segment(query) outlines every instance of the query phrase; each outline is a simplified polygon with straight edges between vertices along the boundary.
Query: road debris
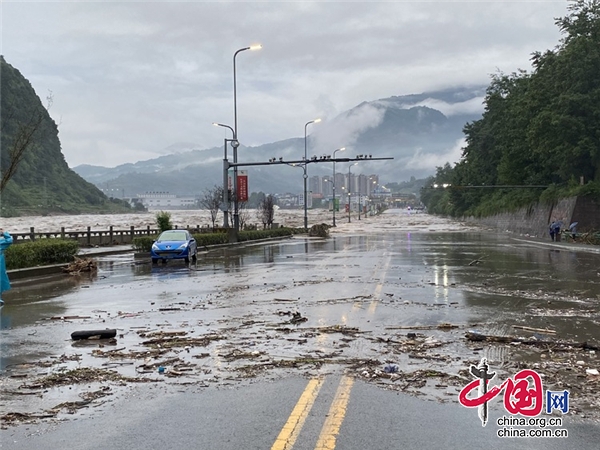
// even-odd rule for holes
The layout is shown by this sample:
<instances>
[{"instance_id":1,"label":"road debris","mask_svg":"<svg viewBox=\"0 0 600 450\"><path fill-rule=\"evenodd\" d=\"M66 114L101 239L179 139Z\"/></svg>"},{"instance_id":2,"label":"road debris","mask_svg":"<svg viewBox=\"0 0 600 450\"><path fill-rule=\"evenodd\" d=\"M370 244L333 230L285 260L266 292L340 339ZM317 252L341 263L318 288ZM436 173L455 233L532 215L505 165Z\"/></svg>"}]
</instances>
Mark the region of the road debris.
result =
<instances>
[{"instance_id":1,"label":"road debris","mask_svg":"<svg viewBox=\"0 0 600 450\"><path fill-rule=\"evenodd\" d=\"M556 334L555 330L546 329L536 328L525 326L513 325L513 328L522 330L527 331L542 333L547 334Z\"/></svg>"},{"instance_id":2,"label":"road debris","mask_svg":"<svg viewBox=\"0 0 600 450\"><path fill-rule=\"evenodd\" d=\"M75 257L74 261L70 263L65 267L62 270L67 273L73 275L77 275L83 272L89 272L93 273L97 272L98 268L96 261L90 258L81 258Z\"/></svg>"},{"instance_id":3,"label":"road debris","mask_svg":"<svg viewBox=\"0 0 600 450\"><path fill-rule=\"evenodd\" d=\"M140 381L146 381L141 379L123 376L117 372L104 369L97 369L84 367L82 368L74 369L67 371L54 373L43 377L29 384L20 386L21 388L28 389L36 389L77 384L94 382L123 381L135 382Z\"/></svg>"},{"instance_id":4,"label":"road debris","mask_svg":"<svg viewBox=\"0 0 600 450\"><path fill-rule=\"evenodd\" d=\"M486 256L485 255L480 257L479 258L472 261L468 264L470 266L477 265L484 261L484 259Z\"/></svg>"},{"instance_id":5,"label":"road debris","mask_svg":"<svg viewBox=\"0 0 600 450\"><path fill-rule=\"evenodd\" d=\"M45 318L44 320L54 320L52 321L59 320L64 321L80 319L90 319L93 317L89 316L82 316L75 315L71 316L53 316L49 318Z\"/></svg>"},{"instance_id":6,"label":"road debris","mask_svg":"<svg viewBox=\"0 0 600 450\"><path fill-rule=\"evenodd\" d=\"M105 329L103 330L83 330L75 331L71 333L71 340L89 340L110 339L115 337L117 333L117 329Z\"/></svg>"},{"instance_id":7,"label":"road debris","mask_svg":"<svg viewBox=\"0 0 600 450\"><path fill-rule=\"evenodd\" d=\"M425 325L403 326L393 326L384 328L387 330L434 330L432 329L448 330L458 328L462 327L461 326L448 323L441 323L436 325Z\"/></svg>"},{"instance_id":8,"label":"road debris","mask_svg":"<svg viewBox=\"0 0 600 450\"><path fill-rule=\"evenodd\" d=\"M327 224L323 223L319 224L315 224L310 228L308 233L310 237L318 237L325 238L329 237L329 229L331 226Z\"/></svg>"},{"instance_id":9,"label":"road debris","mask_svg":"<svg viewBox=\"0 0 600 450\"><path fill-rule=\"evenodd\" d=\"M571 342L556 340L544 340L532 338L524 338L513 336L505 336L485 335L474 331L470 331L465 334L466 340L479 342L484 341L502 343L515 343L533 346L552 346L554 351L563 350L568 350L576 348L595 351L600 350L600 346L586 342Z\"/></svg>"}]
</instances>

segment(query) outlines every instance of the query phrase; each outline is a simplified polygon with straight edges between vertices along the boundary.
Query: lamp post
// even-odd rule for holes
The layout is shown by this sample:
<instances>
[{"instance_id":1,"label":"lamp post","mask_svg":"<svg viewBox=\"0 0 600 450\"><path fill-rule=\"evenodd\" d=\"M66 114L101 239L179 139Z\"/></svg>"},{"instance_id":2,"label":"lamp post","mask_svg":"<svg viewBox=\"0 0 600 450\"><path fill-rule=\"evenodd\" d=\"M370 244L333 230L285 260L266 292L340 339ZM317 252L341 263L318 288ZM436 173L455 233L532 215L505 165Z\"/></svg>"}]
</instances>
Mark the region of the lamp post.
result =
<instances>
[{"instance_id":1,"label":"lamp post","mask_svg":"<svg viewBox=\"0 0 600 450\"><path fill-rule=\"evenodd\" d=\"M233 148L233 160L234 164L237 164L237 149L239 145L238 137L237 118L236 76L236 56L241 52L248 50L257 50L263 47L260 45L252 45L254 46L245 47L237 50L233 56L233 89L234 111L234 122L232 146ZM233 215L234 223L234 227L236 234L239 230L239 220L238 197L238 170L237 165L234 168L234 217Z\"/></svg>"},{"instance_id":2,"label":"lamp post","mask_svg":"<svg viewBox=\"0 0 600 450\"><path fill-rule=\"evenodd\" d=\"M223 172L223 208L224 217L223 228L229 228L228 217L229 197L228 174L229 165L227 155L227 142L231 142L233 143L234 139L226 139L225 137L224 142ZM232 131L233 136L235 137L235 132L232 127L224 124L217 123L213 123L214 126L222 127L227 128Z\"/></svg>"},{"instance_id":3,"label":"lamp post","mask_svg":"<svg viewBox=\"0 0 600 450\"><path fill-rule=\"evenodd\" d=\"M303 175L305 181L307 177L306 171L307 165L306 163L302 164L297 164L293 163L295 164L288 164L289 166L297 168L302 168L303 170ZM304 207L305 215L304 220L305 218L305 230L307 227L306 222L307 218L306 211L306 202L304 202ZM306 199L306 183L304 186L304 193Z\"/></svg>"},{"instance_id":4,"label":"lamp post","mask_svg":"<svg viewBox=\"0 0 600 450\"><path fill-rule=\"evenodd\" d=\"M371 205L369 205L369 209L373 208L372 207L372 203L374 198L373 195L373 191L375 190L377 183L377 181L371 179L374 177L369 177L369 181L371 181L372 180L372 185L370 184L367 185L367 201L371 202ZM366 212L365 215L366 217Z\"/></svg>"},{"instance_id":5,"label":"lamp post","mask_svg":"<svg viewBox=\"0 0 600 450\"><path fill-rule=\"evenodd\" d=\"M332 226L336 228L335 212L336 208L335 197L335 153L339 151L343 151L347 148L343 147L333 151L333 184L332 188L333 194L333 221Z\"/></svg>"},{"instance_id":6,"label":"lamp post","mask_svg":"<svg viewBox=\"0 0 600 450\"><path fill-rule=\"evenodd\" d=\"M349 165L348 172L348 223L352 222L351 221L351 167L358 164L357 162Z\"/></svg>"},{"instance_id":7,"label":"lamp post","mask_svg":"<svg viewBox=\"0 0 600 450\"><path fill-rule=\"evenodd\" d=\"M307 179L308 177L306 169L306 162L304 165L304 191L303 189L304 197L304 229L308 229L307 206ZM316 123L320 122L322 120L319 118L307 122L304 127L304 161L307 161L307 127L309 124Z\"/></svg>"},{"instance_id":8,"label":"lamp post","mask_svg":"<svg viewBox=\"0 0 600 450\"><path fill-rule=\"evenodd\" d=\"M358 189L358 220L361 220L361 185L360 181L361 179L361 175L359 175L357 185L358 183L357 191Z\"/></svg>"}]
</instances>

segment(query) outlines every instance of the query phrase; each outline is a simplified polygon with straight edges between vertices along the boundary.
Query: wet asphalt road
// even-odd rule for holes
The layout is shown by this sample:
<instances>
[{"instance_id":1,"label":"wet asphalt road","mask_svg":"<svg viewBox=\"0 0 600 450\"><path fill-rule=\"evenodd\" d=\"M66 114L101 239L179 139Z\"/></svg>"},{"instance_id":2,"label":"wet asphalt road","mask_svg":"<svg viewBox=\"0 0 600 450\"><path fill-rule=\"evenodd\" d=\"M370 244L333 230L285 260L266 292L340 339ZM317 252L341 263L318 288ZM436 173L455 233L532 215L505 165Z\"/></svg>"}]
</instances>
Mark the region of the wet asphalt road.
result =
<instances>
[{"instance_id":1,"label":"wet asphalt road","mask_svg":"<svg viewBox=\"0 0 600 450\"><path fill-rule=\"evenodd\" d=\"M2 311L2 350L3 390L14 390L5 377L28 364L77 353L82 359L32 370L38 374L97 363L89 347L76 347L67 337L76 329L115 327L120 331L117 347L138 348L141 342L134 330L192 330L197 335L221 332L229 337L202 350L208 353L194 377L125 388L105 402L79 411L75 421L14 426L2 430L2 448L158 448L276 448L288 420L299 433L290 448L291 433L283 437L288 449L333 448L321 434L335 435L336 448L466 448L484 445L494 448L595 448L600 436L598 426L568 414L562 427L569 431L568 447L559 439L498 439L495 419L504 413L498 403L491 408L492 421L483 429L475 410L461 407L455 399L460 386L445 386L423 400L360 379L361 369L349 369L347 364L286 368L241 380L232 374L242 364L222 357L237 349L258 352L263 361L329 354L339 358L369 358L410 368L406 357L374 346L375 339L399 339L408 332L401 327L425 327L443 323L459 324L461 328L448 332L424 331L429 339L460 341L465 329L475 328L482 333L507 333L516 324L555 329L564 340L598 340L599 255L511 241L499 236L476 232L375 232L339 235L325 241L300 237L276 243L263 243L206 252L194 268L177 262L155 267L128 254L99 258L100 270L96 277L59 277L39 283L18 283L7 296L8 304ZM423 362L429 369L457 371L485 355L495 367L511 372L512 350L489 345L480 350L449 343L448 354L459 358ZM9 398L1 412L49 408L80 390L63 387L44 393L43 398ZM320 327L356 327L370 339L354 338L342 346L340 336L315 333ZM312 391L314 404L299 427L302 414L294 413L300 399L305 400L312 379L318 379L319 392ZM285 324L292 310L308 320L298 325ZM117 368L125 375L134 375L131 365ZM342 389L347 372L357 380ZM86 319L59 320L66 316L90 317ZM595 368L594 354L584 361ZM338 417L338 422L327 423L327 417Z\"/></svg>"},{"instance_id":2,"label":"wet asphalt road","mask_svg":"<svg viewBox=\"0 0 600 450\"><path fill-rule=\"evenodd\" d=\"M334 441L328 442L335 447L319 446L319 440L331 411L331 405L339 384L339 377L328 376L307 418L292 447L276 447L278 435L307 383L304 378L292 377L270 383L260 382L241 388L199 390L191 387L170 389L164 387L136 388L122 401L118 401L105 408L102 414L85 412L80 418L56 425L28 425L2 431L2 448L18 450L70 448L81 450L112 449L116 450L147 449L209 449L214 450L292 448L300 450L331 448L354 450L370 448L440 449L492 448L497 449L596 449L600 433L600 427L566 420L562 428L568 430L568 437L562 439L540 438L536 439L500 438L496 435L501 428L494 423L502 414L493 410L490 423L483 429L474 411L450 404L441 404L383 390L359 381L353 385L344 418Z\"/></svg>"}]
</instances>

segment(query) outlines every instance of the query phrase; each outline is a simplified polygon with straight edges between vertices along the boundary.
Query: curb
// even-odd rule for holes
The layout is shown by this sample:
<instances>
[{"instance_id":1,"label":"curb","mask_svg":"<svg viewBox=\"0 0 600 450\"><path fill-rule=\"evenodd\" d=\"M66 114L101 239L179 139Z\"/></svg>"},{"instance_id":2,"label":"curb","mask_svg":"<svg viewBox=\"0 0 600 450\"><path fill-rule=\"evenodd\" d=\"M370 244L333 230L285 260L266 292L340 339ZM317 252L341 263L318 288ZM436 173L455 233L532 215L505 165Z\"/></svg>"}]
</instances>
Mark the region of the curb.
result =
<instances>
[{"instance_id":1,"label":"curb","mask_svg":"<svg viewBox=\"0 0 600 450\"><path fill-rule=\"evenodd\" d=\"M8 270L7 273L11 281L21 280L27 278L37 277L57 274L62 273L62 269L67 266L66 262L61 264L57 264L18 269ZM90 257L105 256L113 254L119 254L133 252L133 248L125 249L122 248L118 249L109 250L99 249L101 250L95 249L83 249L78 253L77 257L83 258Z\"/></svg>"},{"instance_id":2,"label":"curb","mask_svg":"<svg viewBox=\"0 0 600 450\"><path fill-rule=\"evenodd\" d=\"M7 271L10 281L22 280L26 278L40 277L62 273L62 269L68 265L65 263L58 264L19 269L15 269ZM150 253L140 252L136 253L134 249L130 247L129 248L109 249L97 248L81 249L77 256L81 258L86 258L128 253L133 253L136 259L141 258L150 257ZM229 247L253 243L259 243L267 241L287 239L294 237L292 236L286 236L260 239L248 241L243 241L235 243L219 244L207 246L202 246L202 250L205 251L223 247Z\"/></svg>"},{"instance_id":3,"label":"curb","mask_svg":"<svg viewBox=\"0 0 600 450\"><path fill-rule=\"evenodd\" d=\"M528 239L524 237L511 237L512 240L526 244L545 247L574 252L600 253L600 246L589 245L587 244L570 243L566 242L562 243L558 242L550 242L544 241L540 239Z\"/></svg>"}]
</instances>

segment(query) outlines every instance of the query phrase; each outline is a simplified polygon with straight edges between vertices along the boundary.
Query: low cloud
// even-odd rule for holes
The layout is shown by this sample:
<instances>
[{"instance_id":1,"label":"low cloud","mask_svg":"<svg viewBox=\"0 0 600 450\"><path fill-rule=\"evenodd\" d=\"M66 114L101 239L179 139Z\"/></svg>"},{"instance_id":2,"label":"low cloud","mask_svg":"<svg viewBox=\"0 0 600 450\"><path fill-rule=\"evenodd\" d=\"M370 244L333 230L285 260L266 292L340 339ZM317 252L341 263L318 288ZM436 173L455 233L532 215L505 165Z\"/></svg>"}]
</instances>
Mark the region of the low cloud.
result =
<instances>
[{"instance_id":1,"label":"low cloud","mask_svg":"<svg viewBox=\"0 0 600 450\"><path fill-rule=\"evenodd\" d=\"M481 114L484 110L484 97L475 97L475 98L462 102L451 104L438 99L428 98L411 106L425 106L442 112L447 118L455 115L472 114Z\"/></svg>"},{"instance_id":2,"label":"low cloud","mask_svg":"<svg viewBox=\"0 0 600 450\"><path fill-rule=\"evenodd\" d=\"M373 105L365 103L351 110L345 115L339 116L330 122L323 124L312 136L314 139L314 148L320 154L329 154L336 149L342 147L351 147L356 141L360 134L369 129L377 127L382 121L386 110Z\"/></svg>"},{"instance_id":3,"label":"low cloud","mask_svg":"<svg viewBox=\"0 0 600 450\"><path fill-rule=\"evenodd\" d=\"M462 154L462 150L466 144L466 138L462 138L457 140L454 146L446 151L441 153L429 153L420 148L416 150L412 157L406 159L406 170L429 170L434 174L436 167L444 166L447 162L452 165L460 160Z\"/></svg>"}]
</instances>

